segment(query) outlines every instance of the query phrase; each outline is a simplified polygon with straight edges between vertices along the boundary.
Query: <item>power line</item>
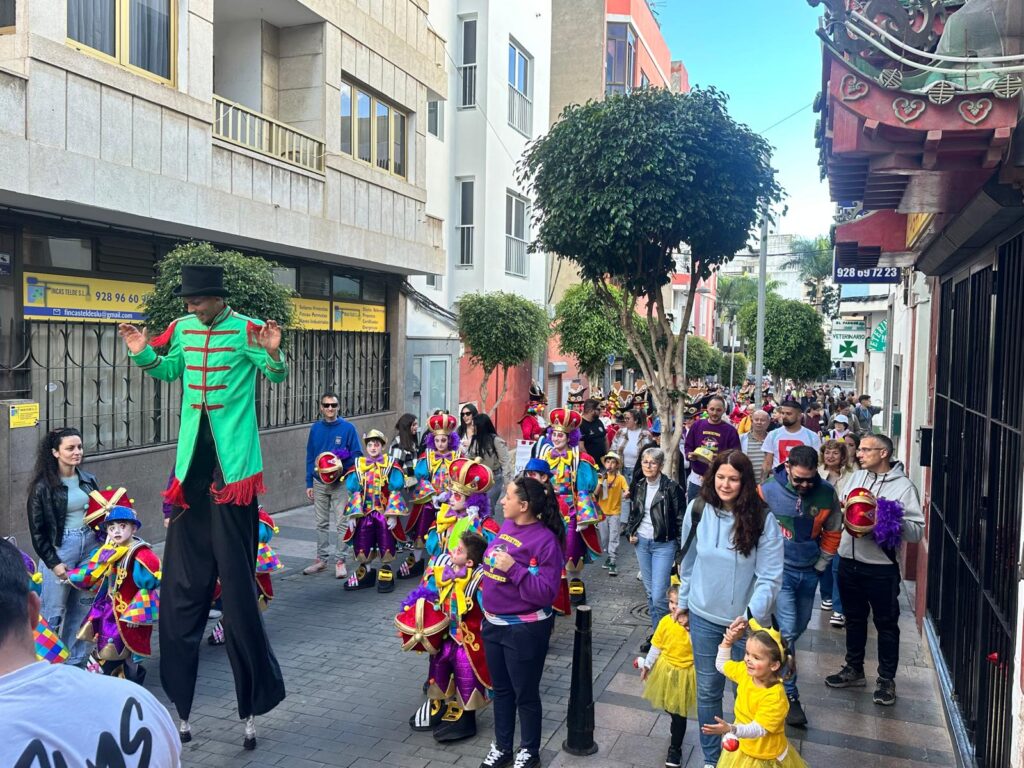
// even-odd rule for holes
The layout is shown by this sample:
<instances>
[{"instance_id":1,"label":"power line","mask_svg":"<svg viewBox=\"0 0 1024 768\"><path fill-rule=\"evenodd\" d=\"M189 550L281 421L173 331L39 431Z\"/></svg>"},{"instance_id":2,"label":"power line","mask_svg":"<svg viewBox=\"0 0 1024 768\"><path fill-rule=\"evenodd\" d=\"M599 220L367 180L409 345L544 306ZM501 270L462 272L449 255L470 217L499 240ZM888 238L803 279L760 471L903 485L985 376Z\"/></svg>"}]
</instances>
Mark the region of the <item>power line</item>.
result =
<instances>
[{"instance_id":1,"label":"power line","mask_svg":"<svg viewBox=\"0 0 1024 768\"><path fill-rule=\"evenodd\" d=\"M794 117L798 115L807 109L813 106L814 102L808 104L801 107L792 113L781 119L757 133L764 134Z\"/></svg>"}]
</instances>

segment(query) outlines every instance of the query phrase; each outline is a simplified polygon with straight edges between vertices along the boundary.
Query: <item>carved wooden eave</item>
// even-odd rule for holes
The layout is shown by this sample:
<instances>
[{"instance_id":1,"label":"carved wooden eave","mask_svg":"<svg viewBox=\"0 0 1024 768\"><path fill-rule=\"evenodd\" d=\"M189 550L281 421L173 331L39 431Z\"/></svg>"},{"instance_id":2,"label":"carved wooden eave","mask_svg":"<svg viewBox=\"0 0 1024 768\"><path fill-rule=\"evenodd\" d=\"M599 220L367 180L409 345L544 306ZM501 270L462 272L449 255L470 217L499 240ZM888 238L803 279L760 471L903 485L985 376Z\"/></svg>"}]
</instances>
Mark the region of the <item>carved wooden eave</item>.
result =
<instances>
[{"instance_id":1,"label":"carved wooden eave","mask_svg":"<svg viewBox=\"0 0 1024 768\"><path fill-rule=\"evenodd\" d=\"M819 138L823 165L828 177L832 199L844 205L859 201L864 210L896 210L902 212L944 213L957 211L990 177L1005 157L1018 119L1018 99L1000 99L991 94L967 93L951 95L944 103L935 103L925 95L883 87L844 61L826 46L824 50L823 72L825 83Z\"/></svg>"}]
</instances>

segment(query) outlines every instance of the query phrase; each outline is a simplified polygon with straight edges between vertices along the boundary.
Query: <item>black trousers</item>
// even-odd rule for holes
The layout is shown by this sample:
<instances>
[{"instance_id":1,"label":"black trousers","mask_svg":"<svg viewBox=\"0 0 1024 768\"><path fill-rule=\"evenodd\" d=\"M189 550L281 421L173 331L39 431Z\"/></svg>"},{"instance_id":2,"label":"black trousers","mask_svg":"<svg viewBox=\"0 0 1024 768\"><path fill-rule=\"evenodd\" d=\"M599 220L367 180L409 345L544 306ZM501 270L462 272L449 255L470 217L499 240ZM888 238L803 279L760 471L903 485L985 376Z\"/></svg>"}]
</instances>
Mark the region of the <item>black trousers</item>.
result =
<instances>
[{"instance_id":1,"label":"black trousers","mask_svg":"<svg viewBox=\"0 0 1024 768\"><path fill-rule=\"evenodd\" d=\"M867 622L870 612L878 635L878 676L891 680L895 678L899 660L899 608L900 572L896 564L884 565L868 564L844 558L839 562L838 585L846 620L846 664L856 670L863 671L868 630Z\"/></svg>"},{"instance_id":2,"label":"black trousers","mask_svg":"<svg viewBox=\"0 0 1024 768\"><path fill-rule=\"evenodd\" d=\"M520 722L521 746L537 756L540 752L542 709L539 688L555 618L551 617L543 621L510 625L496 625L484 620L482 633L487 664L492 678L494 699L495 744L501 750L512 751L517 710Z\"/></svg>"},{"instance_id":3,"label":"black trousers","mask_svg":"<svg viewBox=\"0 0 1024 768\"><path fill-rule=\"evenodd\" d=\"M260 616L254 570L258 537L258 505L255 499L247 506L217 504L212 501L209 488L214 481L219 487L223 482L207 417L204 412L196 442L195 452L183 489L189 508L172 519L168 527L162 569L159 633L161 683L183 720L190 716L198 669L198 659L216 581L220 577L226 649L234 678L239 717L268 713L285 697L284 681Z\"/></svg>"}]
</instances>

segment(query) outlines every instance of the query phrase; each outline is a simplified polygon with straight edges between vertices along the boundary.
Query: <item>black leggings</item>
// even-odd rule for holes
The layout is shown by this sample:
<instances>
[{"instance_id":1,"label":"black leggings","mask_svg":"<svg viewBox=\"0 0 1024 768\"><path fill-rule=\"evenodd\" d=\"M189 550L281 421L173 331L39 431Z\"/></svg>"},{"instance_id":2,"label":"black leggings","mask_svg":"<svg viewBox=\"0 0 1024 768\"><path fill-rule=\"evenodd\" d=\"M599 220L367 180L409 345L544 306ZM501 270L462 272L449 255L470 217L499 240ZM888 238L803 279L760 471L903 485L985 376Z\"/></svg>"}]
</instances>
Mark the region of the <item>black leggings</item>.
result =
<instances>
[{"instance_id":1,"label":"black leggings","mask_svg":"<svg viewBox=\"0 0 1024 768\"><path fill-rule=\"evenodd\" d=\"M666 713L670 715L671 721L671 739L670 743L673 748L681 748L685 734L687 725L687 721L686 717L673 713Z\"/></svg>"},{"instance_id":2,"label":"black leggings","mask_svg":"<svg viewBox=\"0 0 1024 768\"><path fill-rule=\"evenodd\" d=\"M492 677L494 700L495 745L507 753L512 751L517 711L520 720L521 746L537 756L540 751L542 712L539 687L554 621L553 616L543 621L510 625L495 625L485 620L482 631L488 667Z\"/></svg>"}]
</instances>

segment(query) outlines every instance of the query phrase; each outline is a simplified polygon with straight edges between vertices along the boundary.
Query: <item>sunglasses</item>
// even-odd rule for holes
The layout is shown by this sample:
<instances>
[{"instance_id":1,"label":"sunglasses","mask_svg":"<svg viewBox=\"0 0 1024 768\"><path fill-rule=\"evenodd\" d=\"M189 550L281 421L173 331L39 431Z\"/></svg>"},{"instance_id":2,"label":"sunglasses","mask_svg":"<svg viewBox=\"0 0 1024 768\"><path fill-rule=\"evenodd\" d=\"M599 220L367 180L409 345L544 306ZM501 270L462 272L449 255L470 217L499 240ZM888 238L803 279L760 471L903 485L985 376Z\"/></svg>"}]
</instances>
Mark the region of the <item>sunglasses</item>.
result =
<instances>
[{"instance_id":1,"label":"sunglasses","mask_svg":"<svg viewBox=\"0 0 1024 768\"><path fill-rule=\"evenodd\" d=\"M325 409L330 409L337 408L339 407L339 403L321 403L321 407Z\"/></svg>"},{"instance_id":2,"label":"sunglasses","mask_svg":"<svg viewBox=\"0 0 1024 768\"><path fill-rule=\"evenodd\" d=\"M789 481L794 485L814 485L816 478L803 478L791 476Z\"/></svg>"},{"instance_id":3,"label":"sunglasses","mask_svg":"<svg viewBox=\"0 0 1024 768\"><path fill-rule=\"evenodd\" d=\"M468 411L463 411L462 413L461 411L461 416L465 417L466 416L470 416L474 415L470 412Z\"/></svg>"}]
</instances>

